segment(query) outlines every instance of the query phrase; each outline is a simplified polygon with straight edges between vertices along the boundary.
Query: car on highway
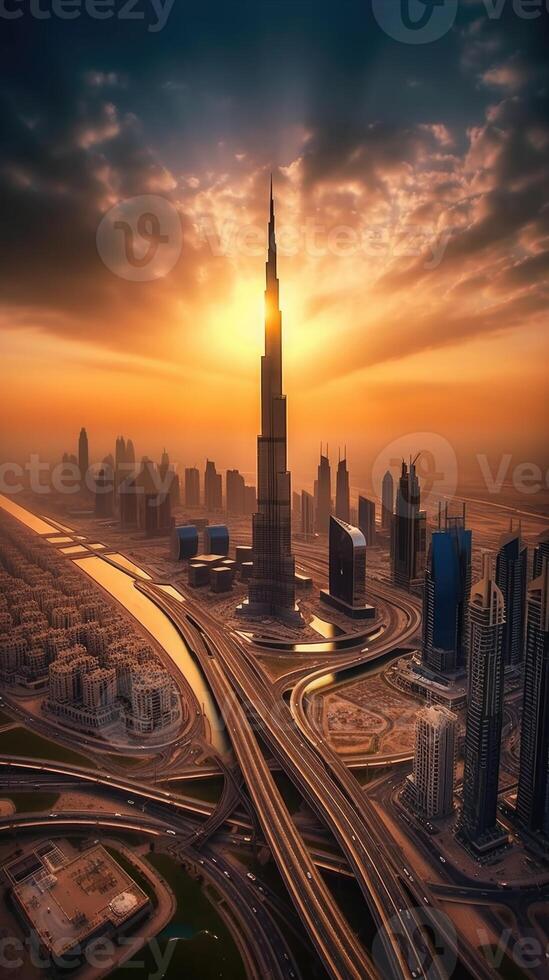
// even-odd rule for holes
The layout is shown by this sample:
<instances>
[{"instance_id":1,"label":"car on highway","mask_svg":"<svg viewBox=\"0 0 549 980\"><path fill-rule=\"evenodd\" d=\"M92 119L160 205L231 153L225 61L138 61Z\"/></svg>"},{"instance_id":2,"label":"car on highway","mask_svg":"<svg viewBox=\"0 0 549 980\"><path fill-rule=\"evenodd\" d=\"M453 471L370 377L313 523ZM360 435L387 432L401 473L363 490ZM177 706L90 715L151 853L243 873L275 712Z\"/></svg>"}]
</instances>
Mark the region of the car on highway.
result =
<instances>
[{"instance_id":1,"label":"car on highway","mask_svg":"<svg viewBox=\"0 0 549 980\"><path fill-rule=\"evenodd\" d=\"M129 799L128 798L127 803L130 805L134 806L135 804L135 802L133 800Z\"/></svg>"},{"instance_id":2,"label":"car on highway","mask_svg":"<svg viewBox=\"0 0 549 980\"><path fill-rule=\"evenodd\" d=\"M312 876L311 872L307 871L306 874L307 878L310 880L312 880Z\"/></svg>"},{"instance_id":3,"label":"car on highway","mask_svg":"<svg viewBox=\"0 0 549 980\"><path fill-rule=\"evenodd\" d=\"M439 855L439 859L441 863L445 864L446 863L446 859L441 855Z\"/></svg>"},{"instance_id":4,"label":"car on highway","mask_svg":"<svg viewBox=\"0 0 549 980\"><path fill-rule=\"evenodd\" d=\"M230 873L226 870L224 870L223 873L226 877L230 879L231 877Z\"/></svg>"},{"instance_id":5,"label":"car on highway","mask_svg":"<svg viewBox=\"0 0 549 980\"><path fill-rule=\"evenodd\" d=\"M176 832L170 829L169 829L165 832L169 835L176 836Z\"/></svg>"},{"instance_id":6,"label":"car on highway","mask_svg":"<svg viewBox=\"0 0 549 980\"><path fill-rule=\"evenodd\" d=\"M248 871L247 876L251 881L255 881L256 879L256 877L253 873L249 872Z\"/></svg>"}]
</instances>

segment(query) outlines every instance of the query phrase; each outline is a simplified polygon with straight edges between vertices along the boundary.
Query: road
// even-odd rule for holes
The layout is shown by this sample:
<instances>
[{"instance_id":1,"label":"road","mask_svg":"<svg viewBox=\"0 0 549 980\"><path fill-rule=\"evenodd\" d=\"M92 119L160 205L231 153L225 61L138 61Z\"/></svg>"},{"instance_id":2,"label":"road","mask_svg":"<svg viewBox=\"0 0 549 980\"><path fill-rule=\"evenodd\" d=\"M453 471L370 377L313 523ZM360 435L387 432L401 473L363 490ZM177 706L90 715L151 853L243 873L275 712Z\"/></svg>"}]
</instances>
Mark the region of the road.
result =
<instances>
[{"instance_id":1,"label":"road","mask_svg":"<svg viewBox=\"0 0 549 980\"><path fill-rule=\"evenodd\" d=\"M422 959L429 956L426 941L425 950L421 950L421 923L415 919L406 893L383 856L383 847L370 833L361 804L359 785L329 749L308 733L305 742L286 705L273 695L272 685L268 685L248 646L239 642L205 612L189 601L183 607L149 582L138 584L169 613L197 654L210 681L214 672L222 681L222 692L213 688L216 699L223 711L223 702L235 702L235 691L259 724L261 733L287 773L332 832L343 851L376 921L386 951L389 971L395 977L421 976L423 969ZM265 833L266 817L264 805L256 794L256 783L261 781L260 771L245 765L244 775ZM238 757L241 740L249 738L250 727L247 722L238 727L228 724L228 732ZM273 852L284 878L284 851L275 840ZM196 649L197 637L207 646L201 657ZM346 772L345 776L339 773L339 765Z\"/></svg>"},{"instance_id":2,"label":"road","mask_svg":"<svg viewBox=\"0 0 549 980\"><path fill-rule=\"evenodd\" d=\"M207 853L201 854L167 837L164 822L139 814L117 818L101 814L93 817L79 811L60 814L43 816L23 814L0 820L0 834L16 834L46 830L49 835L56 833L72 833L75 828L92 831L94 834L107 831L116 834L122 831L139 833L161 843L163 849L198 868L206 878L221 894L235 915L241 935L239 946L248 966L248 974L256 980L266 977L276 980L284 980L290 975L298 977L299 972L287 943L274 917L269 914L266 904L259 899L252 883L220 854Z\"/></svg>"}]
</instances>

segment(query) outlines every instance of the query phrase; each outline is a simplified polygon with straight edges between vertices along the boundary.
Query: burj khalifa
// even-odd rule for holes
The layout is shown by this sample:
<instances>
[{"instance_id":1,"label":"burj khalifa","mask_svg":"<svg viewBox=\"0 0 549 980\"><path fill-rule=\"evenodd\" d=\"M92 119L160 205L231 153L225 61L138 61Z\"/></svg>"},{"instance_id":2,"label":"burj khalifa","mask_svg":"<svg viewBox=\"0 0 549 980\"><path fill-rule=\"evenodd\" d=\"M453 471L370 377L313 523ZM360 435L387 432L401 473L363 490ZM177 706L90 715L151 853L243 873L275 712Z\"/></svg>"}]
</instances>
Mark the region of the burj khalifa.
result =
<instances>
[{"instance_id":1,"label":"burj khalifa","mask_svg":"<svg viewBox=\"0 0 549 980\"><path fill-rule=\"evenodd\" d=\"M258 511L253 517L253 572L251 577L248 601L243 605L242 612L252 616L278 618L290 623L301 624L302 620L295 603L295 561L291 551L291 477L287 467L287 417L286 398L282 390L282 319L279 304L279 283L277 275L277 256L273 192L271 179L268 254L266 267L265 316L265 352L261 360L261 433L258 438Z\"/></svg>"}]
</instances>

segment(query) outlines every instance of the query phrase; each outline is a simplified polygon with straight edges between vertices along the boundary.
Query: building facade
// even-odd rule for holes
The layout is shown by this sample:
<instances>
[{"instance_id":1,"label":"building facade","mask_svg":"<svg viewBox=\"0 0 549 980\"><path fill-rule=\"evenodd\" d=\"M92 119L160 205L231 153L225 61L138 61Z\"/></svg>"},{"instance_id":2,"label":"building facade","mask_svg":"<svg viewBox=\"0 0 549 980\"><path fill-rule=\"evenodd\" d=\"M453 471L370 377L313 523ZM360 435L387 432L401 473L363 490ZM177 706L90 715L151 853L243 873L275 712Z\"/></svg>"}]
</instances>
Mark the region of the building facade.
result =
<instances>
[{"instance_id":1,"label":"building facade","mask_svg":"<svg viewBox=\"0 0 549 980\"><path fill-rule=\"evenodd\" d=\"M472 588L470 606L470 642L463 786L463 805L459 827L459 836L478 853L490 850L501 842L502 833L497 824L497 811L504 686L504 672L502 646L504 619L504 599L492 576L489 561L485 558L483 578Z\"/></svg>"},{"instance_id":2,"label":"building facade","mask_svg":"<svg viewBox=\"0 0 549 980\"><path fill-rule=\"evenodd\" d=\"M427 668L441 674L453 673L465 670L467 657L468 619L471 579L472 532L465 529L463 518L446 519L446 530L439 530L432 535L424 582L423 609L423 638L422 661Z\"/></svg>"},{"instance_id":3,"label":"building facade","mask_svg":"<svg viewBox=\"0 0 549 980\"><path fill-rule=\"evenodd\" d=\"M549 567L546 560L542 566L542 574L532 581L528 587L526 641L524 665L524 679L519 776L517 798L517 816L521 823L528 829L549 839Z\"/></svg>"},{"instance_id":4,"label":"building facade","mask_svg":"<svg viewBox=\"0 0 549 980\"><path fill-rule=\"evenodd\" d=\"M282 320L279 302L279 283L277 273L277 257L274 204L271 185L268 254L266 269L265 315L265 352L261 360L261 433L258 438L258 509L252 519L253 566L248 599L240 608L240 612L254 616L272 616L297 623L302 623L295 602L295 563L291 548L291 478L287 466L287 406L282 384Z\"/></svg>"},{"instance_id":5,"label":"building facade","mask_svg":"<svg viewBox=\"0 0 549 980\"><path fill-rule=\"evenodd\" d=\"M433 704L420 710L416 718L414 766L410 781L414 809L422 815L431 818L438 818L452 813L455 778L455 769L457 745L457 716L445 707Z\"/></svg>"},{"instance_id":6,"label":"building facade","mask_svg":"<svg viewBox=\"0 0 549 980\"><path fill-rule=\"evenodd\" d=\"M420 487L415 465L415 461L410 461L409 467L404 460L396 496L395 512L392 524L391 558L392 562L392 576L395 584L408 588L421 582L425 567L426 537L426 515L420 509Z\"/></svg>"},{"instance_id":7,"label":"building facade","mask_svg":"<svg viewBox=\"0 0 549 980\"><path fill-rule=\"evenodd\" d=\"M503 633L503 658L506 667L516 667L522 662L524 651L527 582L528 576L528 548L521 542L519 533L511 531L500 539L496 563L496 582L504 597L506 617Z\"/></svg>"}]
</instances>

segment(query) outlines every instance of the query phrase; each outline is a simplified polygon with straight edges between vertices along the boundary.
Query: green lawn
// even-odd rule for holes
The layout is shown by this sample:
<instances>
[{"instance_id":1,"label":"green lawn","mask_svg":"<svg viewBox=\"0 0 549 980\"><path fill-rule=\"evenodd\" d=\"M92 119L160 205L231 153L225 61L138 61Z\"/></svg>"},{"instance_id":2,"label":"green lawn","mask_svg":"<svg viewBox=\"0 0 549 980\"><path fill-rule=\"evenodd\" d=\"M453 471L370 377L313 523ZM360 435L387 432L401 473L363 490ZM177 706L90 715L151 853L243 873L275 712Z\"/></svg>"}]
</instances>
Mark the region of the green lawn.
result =
<instances>
[{"instance_id":1,"label":"green lawn","mask_svg":"<svg viewBox=\"0 0 549 980\"><path fill-rule=\"evenodd\" d=\"M171 887L176 897L177 907L172 921L158 940L163 956L166 951L171 954L164 976L165 980L179 980L182 976L195 980L245 980L246 974L240 955L229 931L215 909L203 892L201 884L186 873L175 860L166 855L153 854L148 857L151 863ZM139 971L140 977L159 973L152 952L145 949L135 956L144 964ZM128 964L111 974L111 980L129 980L137 974L135 968Z\"/></svg>"},{"instance_id":2,"label":"green lawn","mask_svg":"<svg viewBox=\"0 0 549 980\"><path fill-rule=\"evenodd\" d=\"M24 756L38 759L42 758L57 762L95 768L95 763L61 744L49 740L23 727L18 727L0 733L0 754L15 756Z\"/></svg>"},{"instance_id":3,"label":"green lawn","mask_svg":"<svg viewBox=\"0 0 549 980\"><path fill-rule=\"evenodd\" d=\"M8 789L0 791L2 798L9 799L13 802L18 813L26 813L46 811L49 812L53 810L59 798L59 793L51 792L12 792Z\"/></svg>"}]
</instances>

